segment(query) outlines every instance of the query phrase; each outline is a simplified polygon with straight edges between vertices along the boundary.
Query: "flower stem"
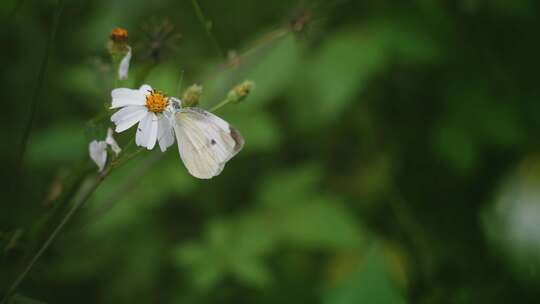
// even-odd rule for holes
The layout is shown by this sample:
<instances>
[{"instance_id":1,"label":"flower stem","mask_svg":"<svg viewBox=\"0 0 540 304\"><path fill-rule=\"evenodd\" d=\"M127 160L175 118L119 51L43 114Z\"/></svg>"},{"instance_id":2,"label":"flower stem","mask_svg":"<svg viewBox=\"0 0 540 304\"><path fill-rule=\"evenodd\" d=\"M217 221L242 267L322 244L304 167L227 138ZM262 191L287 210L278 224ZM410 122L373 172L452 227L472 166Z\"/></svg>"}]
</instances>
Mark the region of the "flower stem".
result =
<instances>
[{"instance_id":1,"label":"flower stem","mask_svg":"<svg viewBox=\"0 0 540 304\"><path fill-rule=\"evenodd\" d=\"M107 169L95 178L92 179L88 178L81 186L81 188L74 197L72 206L44 243L33 257L25 268L15 280L6 293L2 301L0 304L6 304L12 295L42 255L50 246L55 239L75 213L91 196L97 188L109 173L109 169Z\"/></svg>"},{"instance_id":2,"label":"flower stem","mask_svg":"<svg viewBox=\"0 0 540 304\"><path fill-rule=\"evenodd\" d=\"M204 29L205 29L206 33L214 46L220 57L226 58L225 57L225 55L222 49L212 33L211 28L211 21L210 21L206 19L198 2L198 0L193 0L191 1L198 19Z\"/></svg>"},{"instance_id":3,"label":"flower stem","mask_svg":"<svg viewBox=\"0 0 540 304\"><path fill-rule=\"evenodd\" d=\"M214 112L224 106L230 102L230 99L227 98L211 108L209 111L212 112Z\"/></svg>"},{"instance_id":4,"label":"flower stem","mask_svg":"<svg viewBox=\"0 0 540 304\"><path fill-rule=\"evenodd\" d=\"M134 152L125 156L122 160L122 158L117 158L117 159L112 161L111 164L111 168L117 168L124 164L126 162L130 160L146 149L140 148Z\"/></svg>"},{"instance_id":5,"label":"flower stem","mask_svg":"<svg viewBox=\"0 0 540 304\"><path fill-rule=\"evenodd\" d=\"M14 181L15 185L14 189L17 190L22 173L24 164L24 160L26 149L30 134L36 114L39 97L41 93L45 77L45 74L52 45L55 39L63 6L63 0L58 0L51 30L45 46L45 51L40 66L37 77L37 81L30 103L29 116L24 128L23 133L19 147L19 151L17 159L15 163L17 172Z\"/></svg>"},{"instance_id":6,"label":"flower stem","mask_svg":"<svg viewBox=\"0 0 540 304\"><path fill-rule=\"evenodd\" d=\"M141 86L148 77L148 76L151 72L157 65L157 61L156 63L155 61L151 63L145 66L144 66L135 79L135 86L137 87Z\"/></svg>"},{"instance_id":7,"label":"flower stem","mask_svg":"<svg viewBox=\"0 0 540 304\"><path fill-rule=\"evenodd\" d=\"M107 167L97 176L92 178L88 177L82 182L78 191L74 194L71 207L63 218L46 240L24 269L15 280L8 290L0 304L6 304L9 299L42 255L50 246L67 223L75 213L92 195L104 179L108 176L112 169L116 168L142 151L144 149L140 149L133 153L125 155L125 153L129 147L134 141L134 137L128 143L121 154L109 163Z\"/></svg>"}]
</instances>

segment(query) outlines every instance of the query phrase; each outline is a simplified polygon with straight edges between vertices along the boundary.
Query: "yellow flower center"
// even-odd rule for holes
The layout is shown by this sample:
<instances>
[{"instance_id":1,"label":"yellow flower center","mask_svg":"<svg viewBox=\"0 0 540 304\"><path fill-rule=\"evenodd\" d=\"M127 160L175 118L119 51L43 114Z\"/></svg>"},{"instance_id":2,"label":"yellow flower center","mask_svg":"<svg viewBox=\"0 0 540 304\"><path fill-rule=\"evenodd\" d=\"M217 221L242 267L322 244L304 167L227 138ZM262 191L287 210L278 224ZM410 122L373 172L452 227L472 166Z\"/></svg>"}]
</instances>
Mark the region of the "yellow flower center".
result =
<instances>
[{"instance_id":1,"label":"yellow flower center","mask_svg":"<svg viewBox=\"0 0 540 304\"><path fill-rule=\"evenodd\" d=\"M154 90L149 93L151 94L146 96L146 107L147 107L149 111L151 111L155 113L159 113L163 112L168 105L169 103L169 98L165 95L161 93Z\"/></svg>"}]
</instances>

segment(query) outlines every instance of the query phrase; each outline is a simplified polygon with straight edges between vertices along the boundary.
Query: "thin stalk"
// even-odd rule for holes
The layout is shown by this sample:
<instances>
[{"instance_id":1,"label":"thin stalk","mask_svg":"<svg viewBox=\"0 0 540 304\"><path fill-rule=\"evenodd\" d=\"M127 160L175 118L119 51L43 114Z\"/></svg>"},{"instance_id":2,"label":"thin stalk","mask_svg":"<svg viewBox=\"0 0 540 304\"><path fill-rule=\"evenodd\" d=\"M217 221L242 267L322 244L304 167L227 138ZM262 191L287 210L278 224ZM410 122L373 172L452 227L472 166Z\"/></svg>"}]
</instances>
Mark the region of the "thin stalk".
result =
<instances>
[{"instance_id":1,"label":"thin stalk","mask_svg":"<svg viewBox=\"0 0 540 304\"><path fill-rule=\"evenodd\" d=\"M97 221L103 217L107 212L115 207L116 203L120 201L122 196L131 189L145 176L147 171L157 162L163 158L165 154L163 153L153 153L151 156L144 160L144 162L133 171L129 175L115 191L103 199L103 203L99 206L95 213L91 215L87 222L91 224Z\"/></svg>"},{"instance_id":2,"label":"thin stalk","mask_svg":"<svg viewBox=\"0 0 540 304\"><path fill-rule=\"evenodd\" d=\"M224 106L230 102L230 99L226 99L222 101L214 106L208 111L213 112L214 112Z\"/></svg>"},{"instance_id":3,"label":"thin stalk","mask_svg":"<svg viewBox=\"0 0 540 304\"><path fill-rule=\"evenodd\" d=\"M239 66L243 63L245 58L249 57L249 56L259 50L260 48L269 46L272 43L286 36L290 33L290 29L287 27L282 27L266 34L261 38L257 40L251 45L247 49L243 50L240 54L236 55L232 61L230 60L224 64L216 67L215 71L205 76L203 83L204 82L208 82L215 78L219 73Z\"/></svg>"},{"instance_id":4,"label":"thin stalk","mask_svg":"<svg viewBox=\"0 0 540 304\"><path fill-rule=\"evenodd\" d=\"M143 67L141 72L137 75L135 82L135 86L138 87L142 85L145 80L146 79L147 79L152 70L157 66L157 62L154 61L154 62Z\"/></svg>"},{"instance_id":5,"label":"thin stalk","mask_svg":"<svg viewBox=\"0 0 540 304\"><path fill-rule=\"evenodd\" d=\"M140 154L141 152L145 150L146 149L140 148L134 152L130 154L129 154L123 159L113 160L111 163L111 168L117 168L124 164L128 161Z\"/></svg>"},{"instance_id":6,"label":"thin stalk","mask_svg":"<svg viewBox=\"0 0 540 304\"><path fill-rule=\"evenodd\" d=\"M216 39L212 33L211 28L211 21L210 21L206 19L198 2L198 0L193 0L191 1L198 19L212 43L217 52L218 52L219 56L225 58L225 55L222 49Z\"/></svg>"},{"instance_id":7,"label":"thin stalk","mask_svg":"<svg viewBox=\"0 0 540 304\"><path fill-rule=\"evenodd\" d=\"M178 82L176 89L176 96L181 96L181 92L183 80L184 74L184 70L181 70Z\"/></svg>"},{"instance_id":8,"label":"thin stalk","mask_svg":"<svg viewBox=\"0 0 540 304\"><path fill-rule=\"evenodd\" d=\"M0 304L6 304L12 295L42 255L47 250L75 213L91 196L108 174L109 170L107 169L100 174L96 179L88 179L81 187L81 189L75 197L74 197L72 206L58 225L33 257L25 268L15 280L6 293L2 301Z\"/></svg>"},{"instance_id":9,"label":"thin stalk","mask_svg":"<svg viewBox=\"0 0 540 304\"><path fill-rule=\"evenodd\" d=\"M75 213L91 196L102 182L109 174L111 170L119 166L122 157L129 160L141 151L142 149L128 155L124 154L127 149L134 141L133 138L127 145L125 149L114 159L109 164L96 178L87 178L81 185L79 189L74 196L72 206L40 248L32 258L28 264L15 280L8 290L2 301L0 304L6 304L9 299L42 255L50 246L55 239Z\"/></svg>"},{"instance_id":10,"label":"thin stalk","mask_svg":"<svg viewBox=\"0 0 540 304\"><path fill-rule=\"evenodd\" d=\"M17 189L20 177L21 177L23 168L26 149L31 130L35 119L38 102L42 89L45 77L45 74L52 45L55 39L63 6L63 0L58 0L50 34L47 40L44 53L38 73L36 86L35 87L30 102L29 116L23 130L23 134L19 146L19 151L16 163L17 173L14 180L15 184L15 189Z\"/></svg>"}]
</instances>

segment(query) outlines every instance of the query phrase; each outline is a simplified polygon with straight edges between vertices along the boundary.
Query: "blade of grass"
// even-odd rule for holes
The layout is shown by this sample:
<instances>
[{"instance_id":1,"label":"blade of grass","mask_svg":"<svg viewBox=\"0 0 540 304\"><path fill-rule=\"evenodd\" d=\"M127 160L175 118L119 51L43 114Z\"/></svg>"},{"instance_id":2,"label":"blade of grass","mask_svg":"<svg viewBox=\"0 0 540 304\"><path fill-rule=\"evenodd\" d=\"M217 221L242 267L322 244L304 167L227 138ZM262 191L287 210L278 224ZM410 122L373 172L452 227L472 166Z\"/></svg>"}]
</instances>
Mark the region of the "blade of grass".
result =
<instances>
[{"instance_id":1,"label":"blade of grass","mask_svg":"<svg viewBox=\"0 0 540 304\"><path fill-rule=\"evenodd\" d=\"M213 45L220 57L225 58L225 54L224 54L223 50L214 36L211 29L211 21L207 20L204 15L202 10L198 2L198 0L193 0L191 1L198 19L212 43Z\"/></svg>"},{"instance_id":2,"label":"blade of grass","mask_svg":"<svg viewBox=\"0 0 540 304\"><path fill-rule=\"evenodd\" d=\"M14 189L18 189L23 169L26 149L33 124L35 119L39 97L40 96L45 78L45 74L52 45L55 39L58 28L59 22L63 7L63 0L58 0L56 7L51 30L45 46L44 54L40 66L38 73L36 85L34 88L30 102L29 117L24 127L23 132L19 146L19 152L15 163L17 172L14 181Z\"/></svg>"},{"instance_id":3,"label":"blade of grass","mask_svg":"<svg viewBox=\"0 0 540 304\"><path fill-rule=\"evenodd\" d=\"M110 170L105 170L96 178L89 178L83 183L79 192L75 196L71 207L63 218L33 257L24 269L17 277L7 291L2 301L0 304L6 304L12 295L42 255L49 247L78 209L88 200L108 174Z\"/></svg>"}]
</instances>

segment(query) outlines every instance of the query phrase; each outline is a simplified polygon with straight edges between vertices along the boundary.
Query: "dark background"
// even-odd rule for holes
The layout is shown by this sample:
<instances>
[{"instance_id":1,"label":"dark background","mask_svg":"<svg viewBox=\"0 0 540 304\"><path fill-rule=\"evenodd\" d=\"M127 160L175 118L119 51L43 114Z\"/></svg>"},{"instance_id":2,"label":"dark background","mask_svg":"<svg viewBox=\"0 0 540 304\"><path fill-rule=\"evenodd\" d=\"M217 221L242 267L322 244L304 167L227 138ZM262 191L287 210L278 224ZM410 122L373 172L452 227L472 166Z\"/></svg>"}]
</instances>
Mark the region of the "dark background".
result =
<instances>
[{"instance_id":1,"label":"dark background","mask_svg":"<svg viewBox=\"0 0 540 304\"><path fill-rule=\"evenodd\" d=\"M70 193L83 175L97 172L86 151L90 140L103 138L107 127L110 91L114 86L135 87L141 80L173 96L195 82L204 86L202 106L208 108L225 98L228 90L245 79L254 80L256 88L246 101L221 109L216 113L238 128L247 141L244 150L229 162L221 175L206 182L189 176L174 146L165 153L144 151L111 174L75 216L17 289L13 303L510 303L536 303L539 297L540 233L540 165L539 6L535 0L381 1L298 1L198 0L216 42L210 38L196 15L192 1L64 1L42 80L38 76L59 7L55 1L1 1L1 124L0 291L5 292L68 209ZM129 80L117 83L105 46L112 27L128 28L133 54ZM23 157L20 144L35 100L35 114ZM123 147L133 135L133 129L116 137Z\"/></svg>"}]
</instances>

